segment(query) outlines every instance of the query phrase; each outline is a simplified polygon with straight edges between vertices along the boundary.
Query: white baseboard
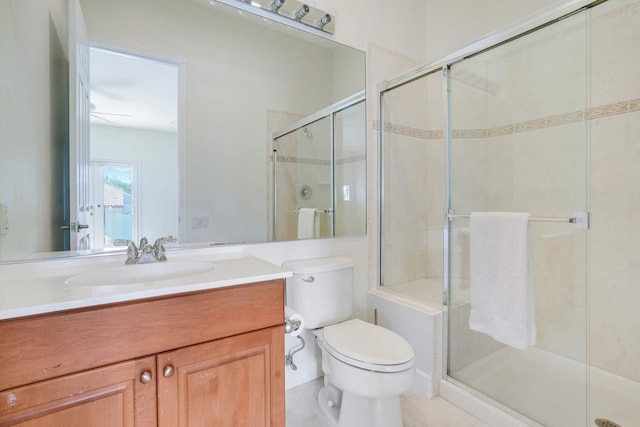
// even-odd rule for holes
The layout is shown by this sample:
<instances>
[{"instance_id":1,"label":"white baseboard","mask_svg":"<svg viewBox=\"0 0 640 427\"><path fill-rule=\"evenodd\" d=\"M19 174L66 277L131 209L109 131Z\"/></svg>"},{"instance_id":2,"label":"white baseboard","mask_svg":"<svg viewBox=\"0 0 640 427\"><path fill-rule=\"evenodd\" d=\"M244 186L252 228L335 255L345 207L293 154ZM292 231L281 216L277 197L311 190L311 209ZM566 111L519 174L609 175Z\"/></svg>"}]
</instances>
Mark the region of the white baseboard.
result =
<instances>
[{"instance_id":1,"label":"white baseboard","mask_svg":"<svg viewBox=\"0 0 640 427\"><path fill-rule=\"evenodd\" d=\"M309 382L323 376L320 360L316 359L309 359L295 363L298 369L294 371L290 366L285 366L285 389L287 390L301 384Z\"/></svg>"},{"instance_id":2,"label":"white baseboard","mask_svg":"<svg viewBox=\"0 0 640 427\"><path fill-rule=\"evenodd\" d=\"M411 391L416 394L426 398L431 399L438 395L439 383L437 382L433 383L431 376L420 370L416 370L416 376L415 381L412 387Z\"/></svg>"}]
</instances>

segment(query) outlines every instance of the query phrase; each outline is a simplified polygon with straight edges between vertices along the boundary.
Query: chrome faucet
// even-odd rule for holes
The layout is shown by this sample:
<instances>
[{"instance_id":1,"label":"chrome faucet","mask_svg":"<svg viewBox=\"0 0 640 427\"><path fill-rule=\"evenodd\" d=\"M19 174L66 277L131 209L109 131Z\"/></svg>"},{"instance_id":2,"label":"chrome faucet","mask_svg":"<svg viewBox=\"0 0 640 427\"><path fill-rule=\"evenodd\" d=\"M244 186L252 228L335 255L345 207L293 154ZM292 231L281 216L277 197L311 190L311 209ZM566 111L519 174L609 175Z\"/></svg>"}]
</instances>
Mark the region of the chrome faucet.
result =
<instances>
[{"instance_id":1,"label":"chrome faucet","mask_svg":"<svg viewBox=\"0 0 640 427\"><path fill-rule=\"evenodd\" d=\"M168 260L166 259L164 244L169 243L173 243L177 241L177 239L169 235L170 236L158 238L155 242L153 246L154 254L155 259L159 262Z\"/></svg>"},{"instance_id":2,"label":"chrome faucet","mask_svg":"<svg viewBox=\"0 0 640 427\"><path fill-rule=\"evenodd\" d=\"M127 246L127 258L125 262L125 265L151 263L158 262L167 260L165 253L164 244L176 242L178 240L172 236L168 236L157 239L153 245L149 244L148 239L144 236L137 247L133 241L125 239L116 239L114 242L114 246Z\"/></svg>"},{"instance_id":3,"label":"chrome faucet","mask_svg":"<svg viewBox=\"0 0 640 427\"><path fill-rule=\"evenodd\" d=\"M127 246L127 258L125 262L125 265L136 264L138 259L139 253L138 249L136 245L133 241L126 239L116 239L114 242L114 246Z\"/></svg>"}]
</instances>

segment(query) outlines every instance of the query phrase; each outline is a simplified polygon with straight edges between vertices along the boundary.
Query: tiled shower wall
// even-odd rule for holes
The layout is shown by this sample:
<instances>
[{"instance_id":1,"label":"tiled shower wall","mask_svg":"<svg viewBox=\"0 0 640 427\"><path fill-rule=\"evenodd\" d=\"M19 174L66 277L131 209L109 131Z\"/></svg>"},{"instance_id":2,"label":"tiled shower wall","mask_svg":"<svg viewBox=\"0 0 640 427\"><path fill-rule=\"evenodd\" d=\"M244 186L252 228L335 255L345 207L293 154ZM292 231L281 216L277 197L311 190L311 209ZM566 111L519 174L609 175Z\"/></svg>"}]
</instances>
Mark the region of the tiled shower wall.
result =
<instances>
[{"instance_id":1,"label":"tiled shower wall","mask_svg":"<svg viewBox=\"0 0 640 427\"><path fill-rule=\"evenodd\" d=\"M366 234L367 189L366 180L366 136L367 132L366 121L366 102L362 102L337 113L334 118L335 158L335 168L334 172L335 186L335 213L334 220L336 236L345 236Z\"/></svg>"},{"instance_id":2,"label":"tiled shower wall","mask_svg":"<svg viewBox=\"0 0 640 427\"><path fill-rule=\"evenodd\" d=\"M637 327L640 322L640 225L638 221L640 208L640 78L640 0L611 1L592 10L590 46L591 62L591 105L599 108L591 112L589 123L591 140L590 187L592 222L590 241L590 360L593 365L640 383L640 335Z\"/></svg>"},{"instance_id":3,"label":"tiled shower wall","mask_svg":"<svg viewBox=\"0 0 640 427\"><path fill-rule=\"evenodd\" d=\"M441 72L437 72L424 78L393 90L384 95L383 108L385 112L383 160L385 173L383 191L384 195L383 236L383 284L387 287L426 278L442 278L443 263L442 234L445 197L445 147L442 126L444 118L444 103ZM442 301L432 301L439 305Z\"/></svg>"}]
</instances>

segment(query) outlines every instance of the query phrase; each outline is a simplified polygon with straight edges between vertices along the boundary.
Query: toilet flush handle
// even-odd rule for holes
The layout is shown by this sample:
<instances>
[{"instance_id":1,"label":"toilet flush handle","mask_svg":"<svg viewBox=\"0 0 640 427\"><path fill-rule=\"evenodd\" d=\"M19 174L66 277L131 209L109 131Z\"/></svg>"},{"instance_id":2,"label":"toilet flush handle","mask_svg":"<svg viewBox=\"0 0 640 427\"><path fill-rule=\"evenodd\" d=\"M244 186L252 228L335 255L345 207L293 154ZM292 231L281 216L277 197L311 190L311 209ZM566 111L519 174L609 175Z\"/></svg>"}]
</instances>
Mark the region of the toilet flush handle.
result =
<instances>
[{"instance_id":1,"label":"toilet flush handle","mask_svg":"<svg viewBox=\"0 0 640 427\"><path fill-rule=\"evenodd\" d=\"M311 275L307 277L303 277L302 280L307 283L314 283L315 281L315 280L314 276Z\"/></svg>"}]
</instances>

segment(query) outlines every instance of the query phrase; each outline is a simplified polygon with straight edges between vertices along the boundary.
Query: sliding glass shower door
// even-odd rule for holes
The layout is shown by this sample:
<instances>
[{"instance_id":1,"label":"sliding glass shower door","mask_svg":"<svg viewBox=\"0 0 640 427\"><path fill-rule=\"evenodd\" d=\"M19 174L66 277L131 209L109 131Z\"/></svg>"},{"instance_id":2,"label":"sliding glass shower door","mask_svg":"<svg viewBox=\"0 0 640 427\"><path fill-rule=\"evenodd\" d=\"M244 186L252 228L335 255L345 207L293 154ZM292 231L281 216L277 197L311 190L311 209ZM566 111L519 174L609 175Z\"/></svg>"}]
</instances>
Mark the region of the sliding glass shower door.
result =
<instances>
[{"instance_id":1,"label":"sliding glass shower door","mask_svg":"<svg viewBox=\"0 0 640 427\"><path fill-rule=\"evenodd\" d=\"M588 101L587 61L588 57L586 12L581 12L531 33L452 64L449 69L451 137L450 145L449 246L448 376L545 426L587 426L587 236L586 232L587 190L588 132L586 117ZM470 290L474 285L470 272L470 236L468 213L488 211L528 212L535 220L581 218L582 224L530 220L532 276L537 334L536 344L525 350L513 348L469 327L471 304Z\"/></svg>"},{"instance_id":2,"label":"sliding glass shower door","mask_svg":"<svg viewBox=\"0 0 640 427\"><path fill-rule=\"evenodd\" d=\"M314 237L329 237L333 235L333 225L332 216L333 208L332 125L332 116L327 116L301 127L274 140L275 175L274 184L275 191L274 216L274 240L280 241ZM310 230L302 230L298 222L298 213L301 208L311 208L319 212L311 219Z\"/></svg>"}]
</instances>

